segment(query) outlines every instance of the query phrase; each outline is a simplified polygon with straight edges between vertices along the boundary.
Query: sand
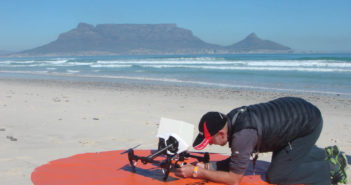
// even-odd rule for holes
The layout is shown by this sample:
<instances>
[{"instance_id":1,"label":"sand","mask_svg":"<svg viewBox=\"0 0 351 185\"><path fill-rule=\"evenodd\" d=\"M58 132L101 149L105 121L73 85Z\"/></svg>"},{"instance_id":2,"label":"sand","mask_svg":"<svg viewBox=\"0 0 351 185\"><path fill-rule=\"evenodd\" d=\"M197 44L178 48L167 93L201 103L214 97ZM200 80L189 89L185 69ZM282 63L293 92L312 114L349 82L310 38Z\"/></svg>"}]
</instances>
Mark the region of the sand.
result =
<instances>
[{"instance_id":1,"label":"sand","mask_svg":"<svg viewBox=\"0 0 351 185\"><path fill-rule=\"evenodd\" d=\"M96 152L127 149L139 145L138 149L157 149L157 143L156 135L159 119L163 117L181 120L194 124L196 128L199 120L203 113L214 110L226 113L232 109L239 106L262 102L284 96L297 96L305 98L319 107L324 119L324 127L317 145L323 147L336 144L349 155L351 154L351 97L339 95L305 94L255 91L251 90L196 87L185 87L174 85L142 85L138 84L61 81L8 79L0 78L0 180L0 184L13 185L31 184L31 174L35 168L53 160L68 157L79 153ZM206 151L230 154L229 148L210 146ZM269 161L270 153L260 155L259 159Z\"/></svg>"}]
</instances>

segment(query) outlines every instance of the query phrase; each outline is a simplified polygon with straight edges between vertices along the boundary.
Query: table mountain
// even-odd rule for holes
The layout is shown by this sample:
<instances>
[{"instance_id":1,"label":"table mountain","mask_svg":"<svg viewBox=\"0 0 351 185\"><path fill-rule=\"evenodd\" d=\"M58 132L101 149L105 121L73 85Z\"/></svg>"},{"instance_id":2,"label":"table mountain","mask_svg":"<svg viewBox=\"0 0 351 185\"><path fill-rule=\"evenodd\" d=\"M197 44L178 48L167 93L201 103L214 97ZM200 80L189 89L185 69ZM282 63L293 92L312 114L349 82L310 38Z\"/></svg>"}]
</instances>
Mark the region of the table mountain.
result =
<instances>
[{"instance_id":1,"label":"table mountain","mask_svg":"<svg viewBox=\"0 0 351 185\"><path fill-rule=\"evenodd\" d=\"M36 54L47 54L51 53L62 54L81 54L87 53L115 54L148 53L187 52L185 51L196 52L217 47L216 45L207 43L194 36L190 30L179 28L174 24L102 24L95 27L85 23L80 23L77 28L60 35L57 40L50 43L34 49L26 51L23 53Z\"/></svg>"}]
</instances>

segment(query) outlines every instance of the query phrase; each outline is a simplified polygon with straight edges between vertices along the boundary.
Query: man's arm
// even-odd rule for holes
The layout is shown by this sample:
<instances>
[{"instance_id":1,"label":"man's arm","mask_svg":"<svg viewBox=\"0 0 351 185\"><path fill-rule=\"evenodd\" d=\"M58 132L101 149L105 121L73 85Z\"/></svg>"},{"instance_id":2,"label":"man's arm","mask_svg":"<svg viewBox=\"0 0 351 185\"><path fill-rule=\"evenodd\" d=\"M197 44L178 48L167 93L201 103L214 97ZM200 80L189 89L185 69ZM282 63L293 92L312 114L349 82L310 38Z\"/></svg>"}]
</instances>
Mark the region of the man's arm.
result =
<instances>
[{"instance_id":1,"label":"man's arm","mask_svg":"<svg viewBox=\"0 0 351 185\"><path fill-rule=\"evenodd\" d=\"M258 137L257 135L257 131L253 129L243 129L233 135L232 140L232 156L222 161L211 162L211 167L206 169L203 163L198 163L199 169L197 177L207 179L212 181L224 183L229 184L239 184L242 177L246 170L249 165L250 159L250 155L253 151L256 145ZM176 175L182 177L193 177L194 165L186 165L181 168L176 169Z\"/></svg>"},{"instance_id":2,"label":"man's arm","mask_svg":"<svg viewBox=\"0 0 351 185\"><path fill-rule=\"evenodd\" d=\"M237 174L233 172L218 171L210 170L204 169L206 168L199 167L198 171L197 178L207 179L212 181L217 182L233 185L237 185L240 183L241 179L243 176L243 174ZM193 177L194 170L194 166L189 164L185 166L184 166L181 168L176 169L176 170L175 174L178 176L187 178L188 177Z\"/></svg>"}]
</instances>

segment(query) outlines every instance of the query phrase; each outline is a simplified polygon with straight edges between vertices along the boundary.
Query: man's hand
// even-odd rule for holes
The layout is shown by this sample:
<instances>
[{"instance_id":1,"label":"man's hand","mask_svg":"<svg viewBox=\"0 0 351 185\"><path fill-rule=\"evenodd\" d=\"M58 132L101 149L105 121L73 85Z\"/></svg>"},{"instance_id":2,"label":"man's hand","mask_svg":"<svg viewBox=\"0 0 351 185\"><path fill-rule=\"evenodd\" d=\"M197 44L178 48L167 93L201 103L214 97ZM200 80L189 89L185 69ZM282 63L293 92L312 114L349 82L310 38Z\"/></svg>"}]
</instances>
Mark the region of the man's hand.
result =
<instances>
[{"instance_id":1,"label":"man's hand","mask_svg":"<svg viewBox=\"0 0 351 185\"><path fill-rule=\"evenodd\" d=\"M204 163L197 163L198 168L199 166L198 172L198 176L195 178L207 179L216 182L218 182L233 185L237 185L240 183L241 179L243 176L243 174L237 174L233 172L216 171L210 170L203 168L205 165ZM194 169L195 166L191 164L186 165L176 169L175 174L177 176L185 178L193 177Z\"/></svg>"},{"instance_id":2,"label":"man's hand","mask_svg":"<svg viewBox=\"0 0 351 185\"><path fill-rule=\"evenodd\" d=\"M185 165L180 168L176 168L175 175L181 177L187 178L189 177L193 177L193 175L194 165L188 164L186 165Z\"/></svg>"}]
</instances>

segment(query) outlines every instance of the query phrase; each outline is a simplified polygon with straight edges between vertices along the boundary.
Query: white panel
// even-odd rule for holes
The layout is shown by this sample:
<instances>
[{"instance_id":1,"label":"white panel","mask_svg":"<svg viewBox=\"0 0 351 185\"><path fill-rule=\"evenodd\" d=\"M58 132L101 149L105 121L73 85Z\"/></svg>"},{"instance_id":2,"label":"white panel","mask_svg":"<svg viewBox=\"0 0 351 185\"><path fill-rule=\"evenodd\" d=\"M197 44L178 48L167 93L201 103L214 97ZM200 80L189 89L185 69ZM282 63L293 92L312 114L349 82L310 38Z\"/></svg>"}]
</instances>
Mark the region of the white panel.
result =
<instances>
[{"instance_id":1,"label":"white panel","mask_svg":"<svg viewBox=\"0 0 351 185\"><path fill-rule=\"evenodd\" d=\"M162 117L160 120L160 122L158 130L157 137L162 138L168 137L171 134L175 134L179 136L184 141L186 145L191 146L193 141L194 125L183 121L175 120L167 118Z\"/></svg>"}]
</instances>

